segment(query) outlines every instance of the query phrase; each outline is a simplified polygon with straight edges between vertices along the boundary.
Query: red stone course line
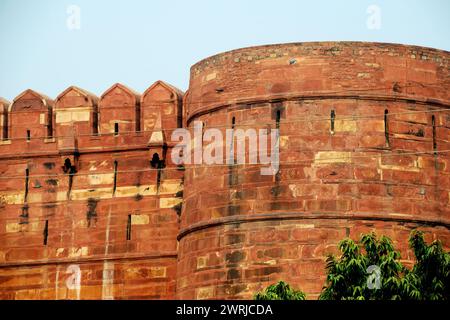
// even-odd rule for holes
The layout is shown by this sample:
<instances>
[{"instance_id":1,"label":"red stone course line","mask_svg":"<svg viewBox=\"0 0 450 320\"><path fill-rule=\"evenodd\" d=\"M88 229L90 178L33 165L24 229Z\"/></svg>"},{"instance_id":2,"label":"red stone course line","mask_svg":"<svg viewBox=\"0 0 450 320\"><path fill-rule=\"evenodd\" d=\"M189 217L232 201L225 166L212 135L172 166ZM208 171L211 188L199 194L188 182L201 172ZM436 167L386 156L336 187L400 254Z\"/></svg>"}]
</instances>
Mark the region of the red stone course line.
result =
<instances>
[{"instance_id":1,"label":"red stone course line","mask_svg":"<svg viewBox=\"0 0 450 320\"><path fill-rule=\"evenodd\" d=\"M81 258L77 258L69 259L65 258L55 259L46 259L30 261L29 260L0 263L0 269L4 268L21 267L27 267L47 265L74 264L87 264L96 262L111 261L126 261L128 260L135 261L153 259L177 259L177 252L166 252L168 253L146 254L110 254L107 256L93 256Z\"/></svg>"},{"instance_id":2,"label":"red stone course line","mask_svg":"<svg viewBox=\"0 0 450 320\"><path fill-rule=\"evenodd\" d=\"M352 158L362 159L366 158L371 159L375 157L385 158L406 156L410 155L445 154L450 152L450 148L449 150L432 150L428 151L406 152L401 152L385 154L359 156L357 155L352 155ZM246 164L215 164L209 165L187 165L182 169L178 167L174 168L166 168L165 171L182 171L188 169L204 168L237 167L242 167L245 169ZM117 173L127 173L150 172L155 172L159 169L146 168L148 169L126 170L117 171ZM315 160L311 158L312 159L305 159L297 161L289 161L291 162L284 161L280 164L286 165L293 164L311 163ZM59 175L51 174L46 175L30 175L29 178L45 177L49 176L56 177L68 177L68 174ZM379 149L363 149L352 151L355 152L368 152L383 151ZM21 175L19 176L0 176L0 179L9 179L14 178L21 179L25 177ZM112 171L106 171L102 172L98 172L95 174L105 174L112 173ZM80 173L76 176L91 175L93 173ZM307 153L314 150L302 149L300 151ZM341 160L345 158L328 158L328 160ZM407 150L397 149L394 151L409 151ZM256 166L259 164L253 164L250 166ZM260 164L260 166L264 166L267 164ZM386 151L391 151L388 148Z\"/></svg>"},{"instance_id":3,"label":"red stone course line","mask_svg":"<svg viewBox=\"0 0 450 320\"><path fill-rule=\"evenodd\" d=\"M352 214L345 213L337 214L331 213L327 214L314 212L308 213L301 211L300 212L284 213L263 213L248 215L240 215L229 217L218 218L207 222L202 222L194 224L184 229L178 234L177 239L179 241L184 237L191 233L201 230L232 224L237 224L276 220L313 220L317 219L330 220L350 220L373 221L388 221L402 223L408 223L415 224L418 226L424 225L429 226L442 226L450 230L450 221L421 219L413 218L401 218L391 217L384 215L368 215L365 213L350 213Z\"/></svg>"},{"instance_id":4,"label":"red stone course line","mask_svg":"<svg viewBox=\"0 0 450 320\"><path fill-rule=\"evenodd\" d=\"M204 108L198 108L194 113L190 114L186 121L188 126L193 121L199 117L206 114L235 106L259 104L294 101L311 100L337 100L352 99L364 101L375 101L398 102L403 102L413 104L439 107L440 108L450 109L450 101L437 99L424 98L420 98L408 96L371 95L353 94L338 94L326 92L297 95L275 95L260 97L254 97L246 99L237 99L231 103L205 106ZM430 113L436 110L432 110L430 111L425 111L423 112ZM323 121L329 121L329 118L324 118ZM354 119L365 118L356 116ZM205 102L199 102L199 104L205 105ZM315 121L313 118L307 121ZM284 122L289 122L289 120Z\"/></svg>"}]
</instances>

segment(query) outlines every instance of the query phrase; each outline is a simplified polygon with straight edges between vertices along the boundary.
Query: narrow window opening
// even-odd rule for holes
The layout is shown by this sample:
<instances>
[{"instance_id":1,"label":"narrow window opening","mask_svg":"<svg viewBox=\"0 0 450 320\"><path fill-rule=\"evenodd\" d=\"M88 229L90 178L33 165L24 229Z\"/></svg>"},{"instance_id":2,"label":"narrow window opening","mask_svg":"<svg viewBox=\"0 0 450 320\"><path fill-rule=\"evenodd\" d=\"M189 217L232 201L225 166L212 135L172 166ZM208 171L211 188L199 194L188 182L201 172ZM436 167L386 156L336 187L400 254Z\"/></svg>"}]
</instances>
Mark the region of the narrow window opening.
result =
<instances>
[{"instance_id":1,"label":"narrow window opening","mask_svg":"<svg viewBox=\"0 0 450 320\"><path fill-rule=\"evenodd\" d=\"M29 186L29 171L28 167L25 171L25 187L24 202L27 203L28 192Z\"/></svg>"},{"instance_id":2,"label":"narrow window opening","mask_svg":"<svg viewBox=\"0 0 450 320\"><path fill-rule=\"evenodd\" d=\"M435 155L437 155L437 149L436 132L436 128L435 117L436 116L432 115L432 132L433 146L433 150Z\"/></svg>"},{"instance_id":3,"label":"narrow window opening","mask_svg":"<svg viewBox=\"0 0 450 320\"><path fill-rule=\"evenodd\" d=\"M64 173L69 174L68 188L67 195L67 199L70 199L71 190L73 185L73 180L74 176L76 173L77 172L75 166L74 166L71 164L71 160L68 158L66 158L64 164L63 169Z\"/></svg>"},{"instance_id":4,"label":"narrow window opening","mask_svg":"<svg viewBox=\"0 0 450 320\"><path fill-rule=\"evenodd\" d=\"M180 128L182 127L183 123L183 106L182 101L177 99L177 114L178 112L177 119L177 127Z\"/></svg>"},{"instance_id":5,"label":"narrow window opening","mask_svg":"<svg viewBox=\"0 0 450 320\"><path fill-rule=\"evenodd\" d=\"M158 153L154 153L150 162L151 167L155 169L157 169L157 192L159 192L159 190L161 183L162 170L164 167L164 161L161 160Z\"/></svg>"},{"instance_id":6,"label":"narrow window opening","mask_svg":"<svg viewBox=\"0 0 450 320\"><path fill-rule=\"evenodd\" d=\"M30 141L31 137L31 132L32 131L28 130L26 132L26 140L29 141Z\"/></svg>"},{"instance_id":7,"label":"narrow window opening","mask_svg":"<svg viewBox=\"0 0 450 320\"><path fill-rule=\"evenodd\" d=\"M276 128L279 129L280 127L281 114L281 110L277 110L276 115Z\"/></svg>"},{"instance_id":8,"label":"narrow window opening","mask_svg":"<svg viewBox=\"0 0 450 320\"><path fill-rule=\"evenodd\" d=\"M43 243L45 245L47 245L48 241L48 220L46 220L45 223L45 225L43 233L43 238L44 236Z\"/></svg>"},{"instance_id":9,"label":"narrow window opening","mask_svg":"<svg viewBox=\"0 0 450 320\"><path fill-rule=\"evenodd\" d=\"M280 109L279 108L276 112L276 129L279 130L280 128L281 114L282 110ZM281 178L281 174L280 170L278 170L275 176L275 182L278 184L280 182ZM279 137L279 132L277 134Z\"/></svg>"},{"instance_id":10,"label":"narrow window opening","mask_svg":"<svg viewBox=\"0 0 450 320\"><path fill-rule=\"evenodd\" d=\"M113 194L114 196L116 191L117 185L117 174L118 162L116 161L114 161L114 172L113 189Z\"/></svg>"},{"instance_id":11,"label":"narrow window opening","mask_svg":"<svg viewBox=\"0 0 450 320\"><path fill-rule=\"evenodd\" d=\"M231 145L229 151L230 152L229 157L229 162L230 164L228 168L228 184L230 187L236 184L236 180L235 167L232 165L237 163L237 160L234 153L234 132L232 132L231 143ZM236 119L233 115L231 123L231 130L235 130ZM232 161L233 164L231 164L231 159Z\"/></svg>"},{"instance_id":12,"label":"narrow window opening","mask_svg":"<svg viewBox=\"0 0 450 320\"><path fill-rule=\"evenodd\" d=\"M152 168L157 169L159 165L160 159L158 153L154 153L152 157L152 160L150 162Z\"/></svg>"},{"instance_id":13,"label":"narrow window opening","mask_svg":"<svg viewBox=\"0 0 450 320\"><path fill-rule=\"evenodd\" d=\"M116 137L119 133L119 123L115 122L117 123L114 123L114 134Z\"/></svg>"},{"instance_id":14,"label":"narrow window opening","mask_svg":"<svg viewBox=\"0 0 450 320\"><path fill-rule=\"evenodd\" d=\"M388 110L386 109L384 113L384 127L385 135L386 147L388 147L390 146L389 135L388 115Z\"/></svg>"},{"instance_id":15,"label":"narrow window opening","mask_svg":"<svg viewBox=\"0 0 450 320\"><path fill-rule=\"evenodd\" d=\"M203 145L204 139L204 135L206 123L202 121L201 124L202 128L201 126L202 133L201 131L201 141L200 146L204 146ZM203 147L199 147L201 148Z\"/></svg>"},{"instance_id":16,"label":"narrow window opening","mask_svg":"<svg viewBox=\"0 0 450 320\"><path fill-rule=\"evenodd\" d=\"M72 167L71 160L68 158L66 158L64 162L64 164L63 169L64 173L70 173L70 171Z\"/></svg>"},{"instance_id":17,"label":"narrow window opening","mask_svg":"<svg viewBox=\"0 0 450 320\"><path fill-rule=\"evenodd\" d=\"M136 123L135 128L136 132L140 132L141 130L141 111L140 102L137 102L136 107Z\"/></svg>"},{"instance_id":18,"label":"narrow window opening","mask_svg":"<svg viewBox=\"0 0 450 320\"><path fill-rule=\"evenodd\" d=\"M47 138L52 138L53 136L53 112L51 108L49 108L48 111L48 116L47 133Z\"/></svg>"},{"instance_id":19,"label":"narrow window opening","mask_svg":"<svg viewBox=\"0 0 450 320\"><path fill-rule=\"evenodd\" d=\"M3 135L3 140L8 140L8 115L6 107L3 113L3 130L2 137Z\"/></svg>"},{"instance_id":20,"label":"narrow window opening","mask_svg":"<svg viewBox=\"0 0 450 320\"><path fill-rule=\"evenodd\" d=\"M92 125L93 135L98 135L98 110L96 105L95 104L93 114L93 118Z\"/></svg>"},{"instance_id":21,"label":"narrow window opening","mask_svg":"<svg viewBox=\"0 0 450 320\"><path fill-rule=\"evenodd\" d=\"M129 214L128 217L126 233L126 241L131 240L131 224L132 226L131 222L132 218L131 220L131 214Z\"/></svg>"},{"instance_id":22,"label":"narrow window opening","mask_svg":"<svg viewBox=\"0 0 450 320\"><path fill-rule=\"evenodd\" d=\"M234 148L234 132L232 132L231 142L230 151L230 159L233 159L233 162L234 164L237 163L237 157L235 157ZM235 129L236 119L233 115L232 119L231 128L233 130Z\"/></svg>"},{"instance_id":23,"label":"narrow window opening","mask_svg":"<svg viewBox=\"0 0 450 320\"><path fill-rule=\"evenodd\" d=\"M334 134L335 132L335 116L336 118L335 110L331 110L330 119L331 120L330 129L331 134Z\"/></svg>"},{"instance_id":24,"label":"narrow window opening","mask_svg":"<svg viewBox=\"0 0 450 320\"><path fill-rule=\"evenodd\" d=\"M88 227L91 227L91 224L95 225L97 221L97 214L96 209L98 202L98 200L91 198L89 198L87 203L88 209L86 216L88 224Z\"/></svg>"},{"instance_id":25,"label":"narrow window opening","mask_svg":"<svg viewBox=\"0 0 450 320\"><path fill-rule=\"evenodd\" d=\"M18 223L23 224L27 224L28 222L29 212L29 208L27 204L25 203L23 207L21 209L22 211L20 216L19 216L21 219L22 220Z\"/></svg>"}]
</instances>

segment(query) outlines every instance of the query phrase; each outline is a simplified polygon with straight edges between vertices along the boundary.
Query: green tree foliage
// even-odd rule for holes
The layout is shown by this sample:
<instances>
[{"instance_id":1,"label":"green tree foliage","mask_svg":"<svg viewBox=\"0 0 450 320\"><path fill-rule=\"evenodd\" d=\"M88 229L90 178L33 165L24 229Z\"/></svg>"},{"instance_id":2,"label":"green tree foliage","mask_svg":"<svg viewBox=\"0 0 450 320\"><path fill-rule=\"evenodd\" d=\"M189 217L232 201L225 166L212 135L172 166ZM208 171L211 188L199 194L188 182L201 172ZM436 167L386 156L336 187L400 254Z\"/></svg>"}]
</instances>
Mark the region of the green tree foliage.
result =
<instances>
[{"instance_id":1,"label":"green tree foliage","mask_svg":"<svg viewBox=\"0 0 450 320\"><path fill-rule=\"evenodd\" d=\"M293 289L286 283L282 281L277 282L279 283L268 286L263 292L259 292L254 296L255 300L306 300L306 295L301 291L297 291Z\"/></svg>"},{"instance_id":2,"label":"green tree foliage","mask_svg":"<svg viewBox=\"0 0 450 320\"><path fill-rule=\"evenodd\" d=\"M444 251L440 241L436 240L429 244L425 242L423 232L414 230L410 234L409 245L415 256L415 264L411 270L402 265L400 261L400 253L394 249L392 242L388 237L383 236L378 239L374 233L363 235L358 243L350 239L344 239L338 244L342 255L338 258L332 255L328 256L326 265L327 275L326 283L319 298L323 300L450 300L450 254ZM294 290L285 282L281 281L276 284L270 285L262 292L258 292L255 296L255 300L305 300L306 296L303 292Z\"/></svg>"},{"instance_id":3,"label":"green tree foliage","mask_svg":"<svg viewBox=\"0 0 450 320\"><path fill-rule=\"evenodd\" d=\"M326 285L320 295L320 299L329 300L386 300L390 299L397 300L401 299L420 300L448 300L450 287L449 268L450 254L443 251L442 245L439 241L435 241L428 245L424 241L422 232L412 231L409 242L417 260L411 271L401 264L399 252L395 250L390 239L384 236L378 239L374 233L363 235L358 244L350 239L345 239L339 243L339 248L342 254L338 259L332 255L328 256L326 265L327 275Z\"/></svg>"},{"instance_id":4,"label":"green tree foliage","mask_svg":"<svg viewBox=\"0 0 450 320\"><path fill-rule=\"evenodd\" d=\"M441 242L437 240L433 241L430 245L426 244L423 238L423 233L419 231L412 231L409 242L411 248L414 252L416 258L416 262L412 270L405 275L406 282L411 284L417 291L412 295L407 292L409 298L428 300L450 300L450 254L444 251Z\"/></svg>"}]
</instances>

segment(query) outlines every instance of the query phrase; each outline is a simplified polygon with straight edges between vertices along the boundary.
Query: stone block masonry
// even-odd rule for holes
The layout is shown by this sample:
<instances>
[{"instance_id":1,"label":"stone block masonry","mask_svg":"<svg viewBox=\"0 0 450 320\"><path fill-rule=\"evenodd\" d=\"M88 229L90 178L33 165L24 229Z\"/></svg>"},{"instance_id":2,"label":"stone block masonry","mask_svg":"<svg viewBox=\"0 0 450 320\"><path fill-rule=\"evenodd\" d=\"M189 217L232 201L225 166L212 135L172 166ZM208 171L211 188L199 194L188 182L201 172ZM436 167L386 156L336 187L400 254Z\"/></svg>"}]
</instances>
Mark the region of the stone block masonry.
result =
<instances>
[{"instance_id":1,"label":"stone block masonry","mask_svg":"<svg viewBox=\"0 0 450 320\"><path fill-rule=\"evenodd\" d=\"M182 92L159 80L141 96L122 84L115 84L99 98L81 88L69 87L54 100L31 90L25 91L10 104L2 100L9 110L6 114L9 120L0 148L0 279L0 298L8 299L175 299L178 222L177 211L172 208L181 200L179 193L183 190L183 171L176 170L166 152L172 148L165 139L149 144L156 121L159 117L167 127L175 127L181 117ZM151 161L157 155L161 169L153 169ZM79 286L67 282L73 277L79 279ZM77 276L73 270L80 270Z\"/></svg>"},{"instance_id":2,"label":"stone block masonry","mask_svg":"<svg viewBox=\"0 0 450 320\"><path fill-rule=\"evenodd\" d=\"M99 97L83 89L71 86L54 99L28 89L12 101L0 100L0 299L250 299L255 292L276 281L283 280L306 292L309 298L317 298L325 280L325 260L327 253L337 253L337 242L346 237L358 238L360 234L372 231L390 236L408 264L414 256L407 246L408 233L415 228L425 230L428 240L440 238L448 251L450 244L450 95L449 52L429 48L379 43L340 42L319 42L272 45L240 49L207 58L192 66L189 90L185 93L159 80L141 94L121 84L115 84ZM169 137L176 128L192 128L195 121L202 121L205 128L280 128L280 170L275 176L261 176L258 165L182 166L173 163L170 156L174 143Z\"/></svg>"}]
</instances>

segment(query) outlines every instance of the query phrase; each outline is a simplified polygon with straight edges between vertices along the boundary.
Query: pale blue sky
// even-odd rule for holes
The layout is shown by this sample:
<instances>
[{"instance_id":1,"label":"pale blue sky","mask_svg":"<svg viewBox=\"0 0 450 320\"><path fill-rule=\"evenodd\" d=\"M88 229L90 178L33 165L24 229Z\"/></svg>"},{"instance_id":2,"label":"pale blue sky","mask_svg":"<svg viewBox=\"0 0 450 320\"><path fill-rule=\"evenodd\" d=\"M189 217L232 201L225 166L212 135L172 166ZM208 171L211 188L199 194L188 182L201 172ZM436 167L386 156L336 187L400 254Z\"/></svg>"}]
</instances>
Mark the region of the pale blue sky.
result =
<instances>
[{"instance_id":1,"label":"pale blue sky","mask_svg":"<svg viewBox=\"0 0 450 320\"><path fill-rule=\"evenodd\" d=\"M0 0L0 95L11 100L26 88L32 88L54 98L69 85L76 85L99 95L114 83L120 82L142 92L159 78L184 90L188 87L190 66L201 59L220 52L247 46L288 42L339 40L374 41L413 44L450 50L450 1L446 0L348 0L336 1L314 0L305 1L293 0L191 0L162 1L158 0L139 1L89 0ZM370 5L377 5L381 10L381 30L369 29L366 24L369 15L365 12ZM80 30L69 30L66 23L69 16L66 9L71 5L79 6L81 21Z\"/></svg>"}]
</instances>

